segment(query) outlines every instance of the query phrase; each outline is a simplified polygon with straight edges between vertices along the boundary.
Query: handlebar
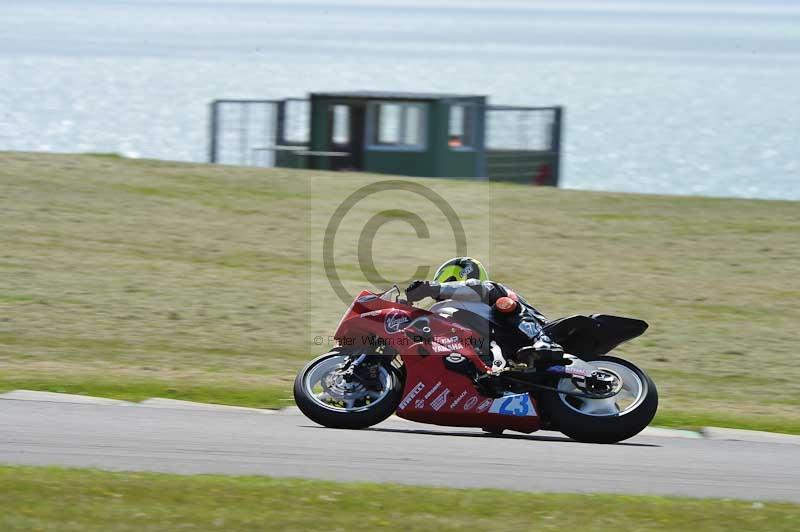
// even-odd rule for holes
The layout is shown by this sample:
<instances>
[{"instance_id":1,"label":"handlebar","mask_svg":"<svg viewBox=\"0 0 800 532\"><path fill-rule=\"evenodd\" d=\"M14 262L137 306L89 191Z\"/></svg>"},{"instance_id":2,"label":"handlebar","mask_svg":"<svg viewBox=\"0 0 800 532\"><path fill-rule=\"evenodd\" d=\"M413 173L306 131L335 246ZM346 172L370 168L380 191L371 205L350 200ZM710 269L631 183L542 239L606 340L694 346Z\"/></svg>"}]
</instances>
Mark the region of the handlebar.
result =
<instances>
[{"instance_id":1,"label":"handlebar","mask_svg":"<svg viewBox=\"0 0 800 532\"><path fill-rule=\"evenodd\" d=\"M398 286L399 285L394 284L393 286L385 291L378 294L378 296L382 299L390 299L387 296L392 293L396 293L395 301L398 299L401 292Z\"/></svg>"},{"instance_id":2,"label":"handlebar","mask_svg":"<svg viewBox=\"0 0 800 532\"><path fill-rule=\"evenodd\" d=\"M398 285L394 284L392 287L383 292L375 294L380 298L390 300L388 297L384 297L392 293L396 294L394 300L397 303L414 306L412 302L411 304L407 299L399 297L402 292Z\"/></svg>"}]
</instances>

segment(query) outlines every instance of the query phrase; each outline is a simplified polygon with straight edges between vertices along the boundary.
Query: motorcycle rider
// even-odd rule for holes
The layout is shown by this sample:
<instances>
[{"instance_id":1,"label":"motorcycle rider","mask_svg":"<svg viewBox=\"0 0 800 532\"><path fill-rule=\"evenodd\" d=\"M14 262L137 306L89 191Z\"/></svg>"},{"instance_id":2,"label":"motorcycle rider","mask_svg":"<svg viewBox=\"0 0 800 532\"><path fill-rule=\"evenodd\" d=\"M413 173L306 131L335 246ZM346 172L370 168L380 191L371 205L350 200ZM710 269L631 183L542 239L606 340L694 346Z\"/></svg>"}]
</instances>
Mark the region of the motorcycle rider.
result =
<instances>
[{"instance_id":1,"label":"motorcycle rider","mask_svg":"<svg viewBox=\"0 0 800 532\"><path fill-rule=\"evenodd\" d=\"M454 320L461 321L491 340L495 340L507 358L512 352L514 360L529 362L537 360L561 360L564 350L543 332L542 326L548 322L543 315L509 287L490 280L486 269L478 260L468 257L456 257L445 262L436 270L432 281L415 280L405 289L409 304L430 297L437 301L453 300L463 302L482 303L492 308L492 320L487 320L472 312L460 310L452 316Z\"/></svg>"}]
</instances>

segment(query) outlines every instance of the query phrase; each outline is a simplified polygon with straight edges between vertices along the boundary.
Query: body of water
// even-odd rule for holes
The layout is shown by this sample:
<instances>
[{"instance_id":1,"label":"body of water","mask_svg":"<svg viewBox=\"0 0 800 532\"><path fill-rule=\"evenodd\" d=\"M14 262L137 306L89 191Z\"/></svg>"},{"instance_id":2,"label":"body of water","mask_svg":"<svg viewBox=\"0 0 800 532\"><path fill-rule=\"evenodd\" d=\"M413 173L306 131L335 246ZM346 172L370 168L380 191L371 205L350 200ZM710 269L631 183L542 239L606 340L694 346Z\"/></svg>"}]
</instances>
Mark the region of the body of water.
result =
<instances>
[{"instance_id":1,"label":"body of water","mask_svg":"<svg viewBox=\"0 0 800 532\"><path fill-rule=\"evenodd\" d=\"M494 104L566 105L564 185L570 188L743 197L800 199L800 2L712 1L587 1L363 0L265 2L250 0L0 0L0 150L34 150L68 152L117 152L132 156L204 162L207 143L207 103L214 98L280 98L320 91L364 89L486 94Z\"/></svg>"}]
</instances>

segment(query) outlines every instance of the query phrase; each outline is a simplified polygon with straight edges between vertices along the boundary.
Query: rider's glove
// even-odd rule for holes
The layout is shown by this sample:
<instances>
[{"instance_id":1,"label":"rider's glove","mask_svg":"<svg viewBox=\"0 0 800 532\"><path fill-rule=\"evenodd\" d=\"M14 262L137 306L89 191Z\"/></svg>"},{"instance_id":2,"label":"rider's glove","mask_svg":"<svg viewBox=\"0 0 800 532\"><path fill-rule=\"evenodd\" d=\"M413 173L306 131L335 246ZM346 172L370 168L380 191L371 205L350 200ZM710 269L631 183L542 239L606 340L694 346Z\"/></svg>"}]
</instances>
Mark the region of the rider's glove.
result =
<instances>
[{"instance_id":1,"label":"rider's glove","mask_svg":"<svg viewBox=\"0 0 800 532\"><path fill-rule=\"evenodd\" d=\"M423 299L426 297L433 297L438 295L438 286L434 287L429 281L414 280L406 289L406 296L408 301L412 303Z\"/></svg>"}]
</instances>

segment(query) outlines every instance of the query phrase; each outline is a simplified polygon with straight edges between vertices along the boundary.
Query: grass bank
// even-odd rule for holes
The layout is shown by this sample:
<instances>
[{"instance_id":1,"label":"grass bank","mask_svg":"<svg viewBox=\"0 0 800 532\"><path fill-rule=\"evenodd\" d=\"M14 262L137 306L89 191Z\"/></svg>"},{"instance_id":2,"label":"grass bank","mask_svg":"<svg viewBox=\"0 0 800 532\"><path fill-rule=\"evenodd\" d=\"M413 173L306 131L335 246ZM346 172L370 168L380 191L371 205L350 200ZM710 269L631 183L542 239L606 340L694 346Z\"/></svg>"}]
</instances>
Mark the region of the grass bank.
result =
<instances>
[{"instance_id":1,"label":"grass bank","mask_svg":"<svg viewBox=\"0 0 800 532\"><path fill-rule=\"evenodd\" d=\"M237 168L92 156L2 153L0 163L0 389L28 388L136 399L154 395L215 402L273 407L287 404L294 370L325 346L314 345L313 337L330 334L343 310L323 275L321 251L330 210L352 191L384 177L356 174ZM545 189L462 181L413 179L447 198L467 228L483 235L469 250L486 261L494 277L529 297L547 316L599 312L635 316L649 321L652 329L619 351L648 370L657 382L663 399L657 423L674 426L717 425L800 433L796 399L800 394L800 368L792 363L800 346L796 331L800 309L800 203L652 196ZM456 252L449 226L420 198L400 197L387 211L387 199L377 196L364 201L340 226L334 251L342 283L351 291L364 282L355 247L366 221L377 212L385 219L374 240L375 262L365 273L393 279L409 279L420 263L435 264ZM429 225L430 237L420 239L400 208L415 210Z\"/></svg>"},{"instance_id":2,"label":"grass bank","mask_svg":"<svg viewBox=\"0 0 800 532\"><path fill-rule=\"evenodd\" d=\"M795 530L800 507L790 504L637 496L532 494L491 490L461 490L369 484L353 484L254 477L186 476L160 474L114 473L89 470L0 466L0 508L0 530L39 530L120 532L124 531L223 530L318 530L323 522L326 530L384 529L389 530L613 530Z\"/></svg>"}]
</instances>

